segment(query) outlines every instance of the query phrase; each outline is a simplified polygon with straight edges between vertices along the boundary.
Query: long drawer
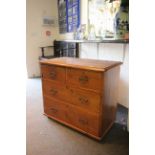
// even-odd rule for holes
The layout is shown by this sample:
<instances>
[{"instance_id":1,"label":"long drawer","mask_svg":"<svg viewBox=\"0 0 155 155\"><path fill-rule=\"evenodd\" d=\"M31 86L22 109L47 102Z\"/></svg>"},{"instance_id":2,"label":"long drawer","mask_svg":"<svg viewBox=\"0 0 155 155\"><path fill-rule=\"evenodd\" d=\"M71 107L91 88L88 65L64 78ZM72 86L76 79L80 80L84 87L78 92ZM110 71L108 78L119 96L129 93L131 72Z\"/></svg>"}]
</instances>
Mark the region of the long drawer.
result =
<instances>
[{"instance_id":1,"label":"long drawer","mask_svg":"<svg viewBox=\"0 0 155 155\"><path fill-rule=\"evenodd\" d=\"M44 110L45 114L46 114L55 118L61 121L61 120L66 122L86 132L93 134L97 136L99 136L99 128L100 130L99 123L100 115L90 113L84 110L82 110L77 107L73 105L68 104L64 102L57 101L47 97L44 97Z\"/></svg>"},{"instance_id":2,"label":"long drawer","mask_svg":"<svg viewBox=\"0 0 155 155\"><path fill-rule=\"evenodd\" d=\"M84 109L87 109L89 111L99 113L101 109L100 106L101 108L101 96L97 93L92 92L90 91L86 91L84 90L71 87L69 87L70 99L70 100L72 103L73 104L74 104Z\"/></svg>"},{"instance_id":3,"label":"long drawer","mask_svg":"<svg viewBox=\"0 0 155 155\"><path fill-rule=\"evenodd\" d=\"M69 105L68 108L68 117L69 123L74 125L79 128L85 131L94 135L99 136L99 129L100 129L99 125L100 115L91 113L84 110L85 109L80 109L73 105Z\"/></svg>"},{"instance_id":4,"label":"long drawer","mask_svg":"<svg viewBox=\"0 0 155 155\"><path fill-rule=\"evenodd\" d=\"M69 87L66 85L64 85L52 82L48 80L43 80L43 91L44 95L48 96L57 100L64 101L69 102L67 103L73 104L79 106L79 107L96 113L100 112L101 97L98 93L90 92L92 91L87 91L79 89L73 87Z\"/></svg>"}]
</instances>

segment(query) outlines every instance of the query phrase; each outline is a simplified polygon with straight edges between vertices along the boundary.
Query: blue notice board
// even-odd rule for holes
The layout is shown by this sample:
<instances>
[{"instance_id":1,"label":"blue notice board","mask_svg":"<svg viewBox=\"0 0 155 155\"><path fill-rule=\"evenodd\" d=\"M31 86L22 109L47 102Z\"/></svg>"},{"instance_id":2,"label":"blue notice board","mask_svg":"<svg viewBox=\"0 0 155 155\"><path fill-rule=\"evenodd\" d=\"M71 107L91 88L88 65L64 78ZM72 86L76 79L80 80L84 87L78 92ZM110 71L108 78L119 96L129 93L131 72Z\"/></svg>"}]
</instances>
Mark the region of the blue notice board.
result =
<instances>
[{"instance_id":1,"label":"blue notice board","mask_svg":"<svg viewBox=\"0 0 155 155\"><path fill-rule=\"evenodd\" d=\"M67 32L72 32L80 26L80 0L67 0L66 11L67 16L66 14L67 20Z\"/></svg>"},{"instance_id":2,"label":"blue notice board","mask_svg":"<svg viewBox=\"0 0 155 155\"><path fill-rule=\"evenodd\" d=\"M59 30L61 34L68 32L72 32L80 26L80 0L58 0L58 8L59 24Z\"/></svg>"}]
</instances>

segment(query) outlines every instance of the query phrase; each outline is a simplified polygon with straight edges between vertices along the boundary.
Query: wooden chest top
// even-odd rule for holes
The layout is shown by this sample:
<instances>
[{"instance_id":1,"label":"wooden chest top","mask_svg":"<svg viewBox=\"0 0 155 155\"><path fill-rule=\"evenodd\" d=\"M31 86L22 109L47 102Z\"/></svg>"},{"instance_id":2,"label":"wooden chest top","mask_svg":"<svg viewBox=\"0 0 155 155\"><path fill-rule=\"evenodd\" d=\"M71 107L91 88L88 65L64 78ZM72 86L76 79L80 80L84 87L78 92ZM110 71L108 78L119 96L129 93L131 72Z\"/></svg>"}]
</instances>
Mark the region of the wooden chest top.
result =
<instances>
[{"instance_id":1,"label":"wooden chest top","mask_svg":"<svg viewBox=\"0 0 155 155\"><path fill-rule=\"evenodd\" d=\"M64 57L60 57L62 58L56 58L45 60L41 60L40 62L41 64L45 64L61 66L74 68L90 70L97 71L105 71L118 65L122 64L122 62L116 61L100 60L84 59Z\"/></svg>"}]
</instances>

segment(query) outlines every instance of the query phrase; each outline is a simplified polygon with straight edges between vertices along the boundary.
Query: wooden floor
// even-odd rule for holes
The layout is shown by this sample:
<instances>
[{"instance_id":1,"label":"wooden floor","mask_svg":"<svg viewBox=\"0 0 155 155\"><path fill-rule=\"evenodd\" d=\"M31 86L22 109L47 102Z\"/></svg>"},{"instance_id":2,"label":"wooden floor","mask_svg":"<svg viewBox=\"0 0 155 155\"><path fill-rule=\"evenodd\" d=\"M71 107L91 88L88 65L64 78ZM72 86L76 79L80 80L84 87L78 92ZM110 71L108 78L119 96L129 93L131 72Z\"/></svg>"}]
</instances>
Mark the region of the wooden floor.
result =
<instances>
[{"instance_id":1,"label":"wooden floor","mask_svg":"<svg viewBox=\"0 0 155 155\"><path fill-rule=\"evenodd\" d=\"M99 142L84 135L52 120L43 115L42 96L41 87L41 83L40 79L28 79L27 84L27 155L129 155L129 135L126 129L127 110L119 105L116 120L116 122L105 138L100 142Z\"/></svg>"}]
</instances>

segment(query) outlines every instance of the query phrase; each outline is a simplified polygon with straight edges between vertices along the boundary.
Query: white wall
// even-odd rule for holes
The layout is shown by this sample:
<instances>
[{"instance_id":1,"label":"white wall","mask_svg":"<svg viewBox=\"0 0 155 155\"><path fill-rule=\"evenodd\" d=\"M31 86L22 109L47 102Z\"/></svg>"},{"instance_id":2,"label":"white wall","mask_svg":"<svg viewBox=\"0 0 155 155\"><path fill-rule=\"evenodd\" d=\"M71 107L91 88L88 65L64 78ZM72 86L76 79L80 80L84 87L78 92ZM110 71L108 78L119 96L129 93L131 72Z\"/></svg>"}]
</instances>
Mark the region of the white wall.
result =
<instances>
[{"instance_id":1,"label":"white wall","mask_svg":"<svg viewBox=\"0 0 155 155\"><path fill-rule=\"evenodd\" d=\"M57 0L27 0L27 13L26 11L27 19L27 26L26 24L27 30L26 34L27 38L27 46L26 53L27 59L26 61L27 65L27 69L28 77L32 77L39 76L40 74L40 70L39 65L38 58L41 54L41 50L38 48L41 46L52 45L54 39L57 37L58 33L58 27L48 27L42 26L42 17L45 16L50 16L57 17ZM51 36L49 37L45 35L45 32L48 30L52 31L51 32ZM48 52L52 52L52 49L51 51Z\"/></svg>"},{"instance_id":2,"label":"white wall","mask_svg":"<svg viewBox=\"0 0 155 155\"><path fill-rule=\"evenodd\" d=\"M128 95L129 89L129 67L128 69L129 63L129 48L128 44L126 45L120 44L102 43L97 47L97 44L87 43L83 43L82 45L81 43L80 56L82 58L87 58L94 59L107 60L122 61L123 63L121 66L120 72L119 89L118 98L118 102L126 107L129 107L129 93Z\"/></svg>"},{"instance_id":3,"label":"white wall","mask_svg":"<svg viewBox=\"0 0 155 155\"><path fill-rule=\"evenodd\" d=\"M125 49L125 52L123 64L121 67L120 74L119 90L118 102L122 104L127 107L129 107L129 45L127 45Z\"/></svg>"}]
</instances>

